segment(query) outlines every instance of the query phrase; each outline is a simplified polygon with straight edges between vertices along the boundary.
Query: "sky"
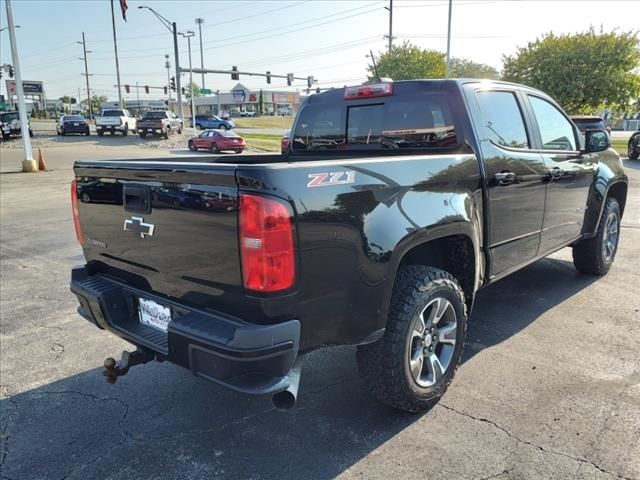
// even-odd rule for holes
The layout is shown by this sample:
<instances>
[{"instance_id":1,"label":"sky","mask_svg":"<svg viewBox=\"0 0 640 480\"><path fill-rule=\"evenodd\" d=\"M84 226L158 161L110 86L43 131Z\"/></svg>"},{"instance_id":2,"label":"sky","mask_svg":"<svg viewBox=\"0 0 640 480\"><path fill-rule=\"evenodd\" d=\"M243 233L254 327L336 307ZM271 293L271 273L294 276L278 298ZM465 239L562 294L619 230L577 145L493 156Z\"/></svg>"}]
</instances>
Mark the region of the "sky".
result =
<instances>
[{"instance_id":1,"label":"sky","mask_svg":"<svg viewBox=\"0 0 640 480\"><path fill-rule=\"evenodd\" d=\"M168 83L164 55L169 53L173 69L173 44L170 32L147 10L136 8L141 5L150 6L177 25L179 31L193 30L197 35L191 39L193 66L200 67L199 37L195 17L203 18L202 35L205 68L229 69L236 64L240 70L281 74L293 73L298 77L315 76L320 87L362 83L366 78L369 50L377 54L386 49L389 24L388 0L179 0L128 0L127 22L120 16L119 1L115 0L117 37L122 84L136 84L163 87ZM82 98L86 95L82 57L82 31L86 35L91 92L117 100L114 50L109 0L11 0L14 23L21 26L16 32L23 80L43 80L47 98L57 98L64 95L77 96L80 87ZM550 31L558 34L581 32L592 26L596 29L626 31L639 29L640 1L634 0L453 0L451 55L491 65L500 71L502 55L514 53L518 48ZM408 40L421 47L446 52L448 0L393 0L393 32L396 43ZM263 77L241 77L240 82L251 89L287 90L286 81L274 79L269 87ZM227 91L237 83L225 75L206 75L205 87ZM7 30L0 32L0 64L12 63ZM188 68L187 40L179 37L180 65ZM0 29L7 25L5 0L0 0ZM141 93L141 98L163 98L162 92L148 94ZM289 90L306 89L306 81L298 81ZM200 75L193 75L195 83L202 84ZM0 91L6 93L5 76ZM136 98L134 89L125 98ZM189 80L183 73L183 85Z\"/></svg>"}]
</instances>

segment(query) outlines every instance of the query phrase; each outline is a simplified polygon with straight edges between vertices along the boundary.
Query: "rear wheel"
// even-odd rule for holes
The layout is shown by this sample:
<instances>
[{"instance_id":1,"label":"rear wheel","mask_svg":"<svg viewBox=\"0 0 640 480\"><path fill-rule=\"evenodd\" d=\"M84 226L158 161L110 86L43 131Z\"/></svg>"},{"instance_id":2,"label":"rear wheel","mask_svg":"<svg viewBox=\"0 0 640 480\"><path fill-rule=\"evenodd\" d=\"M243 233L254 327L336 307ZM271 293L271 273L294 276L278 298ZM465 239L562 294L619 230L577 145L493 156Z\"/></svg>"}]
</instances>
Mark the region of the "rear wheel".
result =
<instances>
[{"instance_id":1,"label":"rear wheel","mask_svg":"<svg viewBox=\"0 0 640 480\"><path fill-rule=\"evenodd\" d=\"M220 153L220 150L216 143L215 142L211 144L210 150L211 152L216 154Z\"/></svg>"},{"instance_id":2,"label":"rear wheel","mask_svg":"<svg viewBox=\"0 0 640 480\"><path fill-rule=\"evenodd\" d=\"M195 146L195 145L191 140L190 142L189 140L188 145L189 150L194 151L198 150L197 149Z\"/></svg>"},{"instance_id":3,"label":"rear wheel","mask_svg":"<svg viewBox=\"0 0 640 480\"><path fill-rule=\"evenodd\" d=\"M139 134L139 136L142 138L146 138L147 134L146 132L142 131Z\"/></svg>"},{"instance_id":4,"label":"rear wheel","mask_svg":"<svg viewBox=\"0 0 640 480\"><path fill-rule=\"evenodd\" d=\"M201 124L196 124L196 129L198 130L202 130L203 128Z\"/></svg>"},{"instance_id":5,"label":"rear wheel","mask_svg":"<svg viewBox=\"0 0 640 480\"><path fill-rule=\"evenodd\" d=\"M239 154L243 152L242 151L241 149L237 149L236 151L235 149L235 153Z\"/></svg>"},{"instance_id":6,"label":"rear wheel","mask_svg":"<svg viewBox=\"0 0 640 480\"><path fill-rule=\"evenodd\" d=\"M228 128L225 124L221 124L218 128L218 129L223 130L228 130Z\"/></svg>"},{"instance_id":7,"label":"rear wheel","mask_svg":"<svg viewBox=\"0 0 640 480\"><path fill-rule=\"evenodd\" d=\"M467 325L467 314L463 291L454 277L447 272L435 268L411 265L403 267L399 270L394 287L384 336L375 343L358 347L357 355L358 365L368 389L379 401L396 409L411 412L425 411L432 407L444 393L452 380L461 358Z\"/></svg>"},{"instance_id":8,"label":"rear wheel","mask_svg":"<svg viewBox=\"0 0 640 480\"><path fill-rule=\"evenodd\" d=\"M100 130L97 130L97 132L98 136L102 136L104 135L104 131Z\"/></svg>"},{"instance_id":9,"label":"rear wheel","mask_svg":"<svg viewBox=\"0 0 640 480\"><path fill-rule=\"evenodd\" d=\"M88 136L90 135L90 129L88 129L85 131L85 135Z\"/></svg>"},{"instance_id":10,"label":"rear wheel","mask_svg":"<svg viewBox=\"0 0 640 480\"><path fill-rule=\"evenodd\" d=\"M128 134L128 125L125 125L124 130L123 128L122 134L123 136L127 136Z\"/></svg>"},{"instance_id":11,"label":"rear wheel","mask_svg":"<svg viewBox=\"0 0 640 480\"><path fill-rule=\"evenodd\" d=\"M581 241L573 247L573 261L575 266L580 272L592 275L605 275L609 270L615 258L619 242L621 217L619 204L615 198L609 197L606 201L600 220L596 235L592 238Z\"/></svg>"},{"instance_id":12,"label":"rear wheel","mask_svg":"<svg viewBox=\"0 0 640 480\"><path fill-rule=\"evenodd\" d=\"M171 132L169 127L167 127L163 133L163 135L162 135L164 139L168 139Z\"/></svg>"}]
</instances>

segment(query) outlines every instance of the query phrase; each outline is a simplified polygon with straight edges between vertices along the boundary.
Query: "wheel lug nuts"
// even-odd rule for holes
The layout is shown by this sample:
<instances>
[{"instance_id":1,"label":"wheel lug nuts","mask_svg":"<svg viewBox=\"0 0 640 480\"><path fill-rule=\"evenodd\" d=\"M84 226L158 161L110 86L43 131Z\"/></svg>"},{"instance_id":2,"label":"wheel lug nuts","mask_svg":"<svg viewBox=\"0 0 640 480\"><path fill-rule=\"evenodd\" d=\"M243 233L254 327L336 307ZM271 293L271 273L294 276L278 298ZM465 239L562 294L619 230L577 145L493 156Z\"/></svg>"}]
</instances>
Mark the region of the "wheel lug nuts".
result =
<instances>
[{"instance_id":1,"label":"wheel lug nuts","mask_svg":"<svg viewBox=\"0 0 640 480\"><path fill-rule=\"evenodd\" d=\"M432 350L433 352L433 346L430 346L428 350L431 352Z\"/></svg>"},{"instance_id":2,"label":"wheel lug nuts","mask_svg":"<svg viewBox=\"0 0 640 480\"><path fill-rule=\"evenodd\" d=\"M432 338L435 342L437 340L437 336L435 335L434 334Z\"/></svg>"}]
</instances>

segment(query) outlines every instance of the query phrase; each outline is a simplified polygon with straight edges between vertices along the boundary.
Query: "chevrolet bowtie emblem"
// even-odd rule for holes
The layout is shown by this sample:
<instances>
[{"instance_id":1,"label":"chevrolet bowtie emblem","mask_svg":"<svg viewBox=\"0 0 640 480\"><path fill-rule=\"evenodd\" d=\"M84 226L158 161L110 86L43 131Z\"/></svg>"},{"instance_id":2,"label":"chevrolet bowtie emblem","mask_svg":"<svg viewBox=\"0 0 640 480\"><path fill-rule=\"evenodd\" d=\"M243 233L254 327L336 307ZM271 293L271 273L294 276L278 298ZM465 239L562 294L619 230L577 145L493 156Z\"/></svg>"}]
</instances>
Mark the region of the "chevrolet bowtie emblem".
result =
<instances>
[{"instance_id":1,"label":"chevrolet bowtie emblem","mask_svg":"<svg viewBox=\"0 0 640 480\"><path fill-rule=\"evenodd\" d=\"M154 230L154 225L149 223L145 223L143 218L141 217L132 216L130 219L125 219L124 224L124 230L136 233L142 238L145 238L145 236L153 236Z\"/></svg>"}]
</instances>

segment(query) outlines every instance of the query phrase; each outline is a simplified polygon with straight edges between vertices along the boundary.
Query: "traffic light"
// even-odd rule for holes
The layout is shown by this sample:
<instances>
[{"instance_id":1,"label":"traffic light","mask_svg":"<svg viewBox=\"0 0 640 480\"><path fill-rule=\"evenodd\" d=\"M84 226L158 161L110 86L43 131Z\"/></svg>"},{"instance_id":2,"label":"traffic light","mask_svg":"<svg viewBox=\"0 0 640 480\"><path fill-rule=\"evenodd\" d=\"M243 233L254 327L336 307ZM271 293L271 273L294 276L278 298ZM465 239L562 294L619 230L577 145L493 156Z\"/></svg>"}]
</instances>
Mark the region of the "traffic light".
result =
<instances>
[{"instance_id":1,"label":"traffic light","mask_svg":"<svg viewBox=\"0 0 640 480\"><path fill-rule=\"evenodd\" d=\"M237 73L232 73L231 75L231 79L234 80L239 80L239 74ZM233 72L237 72L238 71L238 67L236 66L232 66L232 70Z\"/></svg>"},{"instance_id":2,"label":"traffic light","mask_svg":"<svg viewBox=\"0 0 640 480\"><path fill-rule=\"evenodd\" d=\"M145 93L148 94L149 94L149 86L147 85L145 85L144 90L145 88Z\"/></svg>"},{"instance_id":3,"label":"traffic light","mask_svg":"<svg viewBox=\"0 0 640 480\"><path fill-rule=\"evenodd\" d=\"M9 65L8 70L8 74L10 78L13 78L14 76L14 69L12 65Z\"/></svg>"},{"instance_id":4,"label":"traffic light","mask_svg":"<svg viewBox=\"0 0 640 480\"><path fill-rule=\"evenodd\" d=\"M130 92L130 85L126 84L124 85L125 91L128 95Z\"/></svg>"},{"instance_id":5,"label":"traffic light","mask_svg":"<svg viewBox=\"0 0 640 480\"><path fill-rule=\"evenodd\" d=\"M287 76L287 85L290 86L292 85L294 78L294 74L292 73L288 73Z\"/></svg>"},{"instance_id":6,"label":"traffic light","mask_svg":"<svg viewBox=\"0 0 640 480\"><path fill-rule=\"evenodd\" d=\"M307 82L308 88L311 88L314 82L314 77L312 76L308 76L307 78Z\"/></svg>"},{"instance_id":7,"label":"traffic light","mask_svg":"<svg viewBox=\"0 0 640 480\"><path fill-rule=\"evenodd\" d=\"M267 84L271 84L271 73L272 72L268 71L266 73L266 80Z\"/></svg>"},{"instance_id":8,"label":"traffic light","mask_svg":"<svg viewBox=\"0 0 640 480\"><path fill-rule=\"evenodd\" d=\"M170 86L171 90L176 91L176 81L175 77L171 77L170 82Z\"/></svg>"},{"instance_id":9,"label":"traffic light","mask_svg":"<svg viewBox=\"0 0 640 480\"><path fill-rule=\"evenodd\" d=\"M168 92L168 89L165 85L164 90L164 91L165 96Z\"/></svg>"}]
</instances>

